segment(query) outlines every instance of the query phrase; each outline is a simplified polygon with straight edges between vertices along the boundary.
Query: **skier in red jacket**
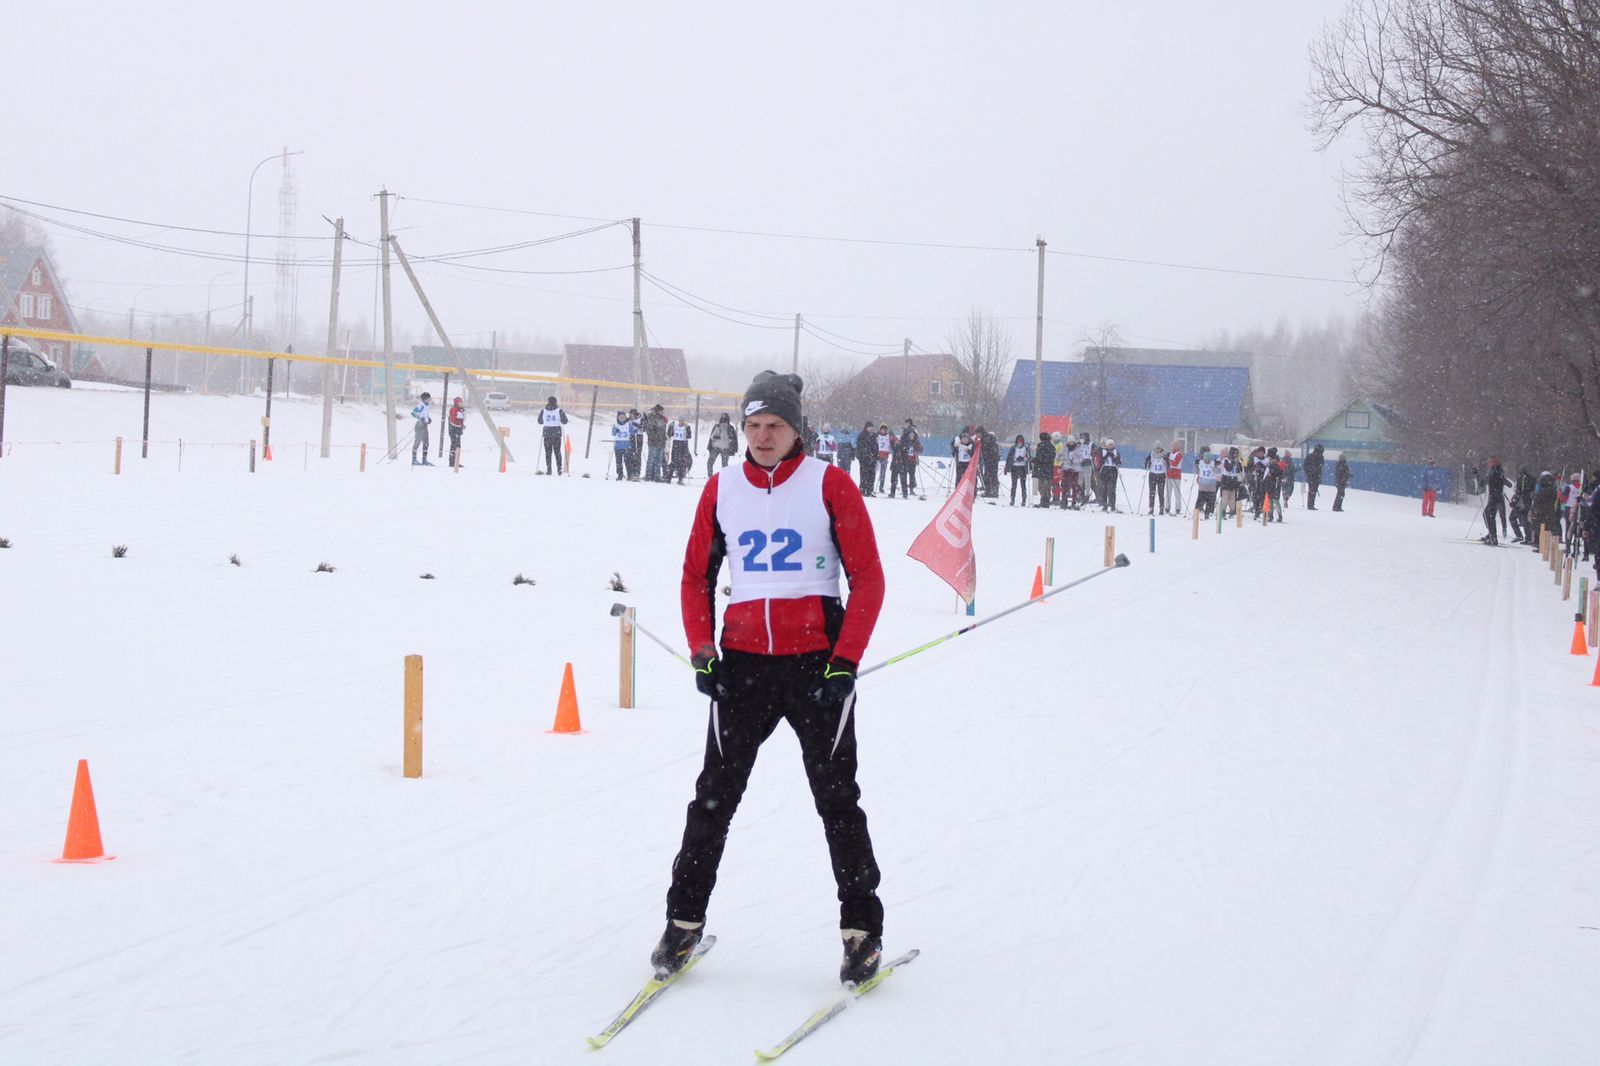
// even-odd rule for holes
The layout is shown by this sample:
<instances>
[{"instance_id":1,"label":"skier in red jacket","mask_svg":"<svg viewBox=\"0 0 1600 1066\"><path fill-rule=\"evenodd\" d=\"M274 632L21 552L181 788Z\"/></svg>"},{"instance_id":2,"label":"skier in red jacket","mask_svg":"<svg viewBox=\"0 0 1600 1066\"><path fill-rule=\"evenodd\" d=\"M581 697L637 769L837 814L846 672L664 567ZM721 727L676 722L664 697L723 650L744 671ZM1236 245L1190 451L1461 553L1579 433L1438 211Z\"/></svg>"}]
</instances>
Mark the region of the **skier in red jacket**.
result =
<instances>
[{"instance_id":1,"label":"skier in red jacket","mask_svg":"<svg viewBox=\"0 0 1600 1066\"><path fill-rule=\"evenodd\" d=\"M742 401L745 462L712 476L701 495L686 551L681 587L683 621L699 690L711 700L707 745L668 892L666 929L651 958L659 976L681 968L702 936L706 913L729 828L762 744L783 720L794 730L828 846L840 903L844 954L840 980L854 985L876 974L881 950L884 911L876 892L880 877L860 800L853 719L855 675L883 602L884 580L873 530L860 490L844 470L805 455L800 435L802 382L797 376L766 371L754 378ZM732 600L724 613L720 657L713 637L717 572L728 562ZM840 596L840 576L850 585L847 605Z\"/></svg>"}]
</instances>

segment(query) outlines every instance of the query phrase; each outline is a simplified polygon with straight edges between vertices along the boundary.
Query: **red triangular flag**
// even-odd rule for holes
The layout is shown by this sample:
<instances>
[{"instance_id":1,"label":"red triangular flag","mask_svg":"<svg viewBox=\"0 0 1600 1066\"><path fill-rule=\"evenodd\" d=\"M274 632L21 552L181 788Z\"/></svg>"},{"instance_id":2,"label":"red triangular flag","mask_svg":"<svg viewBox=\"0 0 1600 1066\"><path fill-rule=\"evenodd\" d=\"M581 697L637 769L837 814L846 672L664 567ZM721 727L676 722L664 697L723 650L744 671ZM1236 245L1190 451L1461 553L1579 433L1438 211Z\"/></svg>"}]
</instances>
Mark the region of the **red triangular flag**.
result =
<instances>
[{"instance_id":1,"label":"red triangular flag","mask_svg":"<svg viewBox=\"0 0 1600 1066\"><path fill-rule=\"evenodd\" d=\"M965 603L970 605L975 598L976 580L976 564L972 538L972 524L978 461L970 463L952 495L910 547L906 555L921 562L952 587Z\"/></svg>"}]
</instances>

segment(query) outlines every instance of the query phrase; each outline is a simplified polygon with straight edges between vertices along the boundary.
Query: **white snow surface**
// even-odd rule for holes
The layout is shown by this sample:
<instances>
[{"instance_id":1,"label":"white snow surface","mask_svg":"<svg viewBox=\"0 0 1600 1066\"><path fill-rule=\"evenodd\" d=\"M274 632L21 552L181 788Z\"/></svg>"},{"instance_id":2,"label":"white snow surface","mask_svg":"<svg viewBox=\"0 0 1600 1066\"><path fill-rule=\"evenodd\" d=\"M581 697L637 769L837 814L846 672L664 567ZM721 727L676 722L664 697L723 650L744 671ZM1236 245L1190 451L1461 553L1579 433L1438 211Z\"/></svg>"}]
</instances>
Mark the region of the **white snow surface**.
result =
<instances>
[{"instance_id":1,"label":"white snow surface","mask_svg":"<svg viewBox=\"0 0 1600 1066\"><path fill-rule=\"evenodd\" d=\"M637 709L618 709L618 599L676 647L682 552L704 465L687 487L608 482L604 418L587 462L581 418L571 425L581 478L533 477L538 435L526 413L509 416L518 462L502 475L475 419L464 471L384 463L381 412L341 405L331 460L317 458L318 402L274 402L275 459L249 475L243 441L259 433L260 399L155 396L151 457L140 460L137 391L10 389L0 470L0 603L0 1062L30 1063L632 1063L745 1063L837 992L837 910L827 856L792 736L782 726L765 749L735 821L709 917L718 949L603 1053L585 1048L643 981L706 732L706 707L680 663L641 640ZM1477 545L1472 510L1352 491L1345 514L1290 508L1283 525L1203 528L1165 517L1151 555L1147 517L1116 515L1117 545L1134 564L863 679L857 711L864 802L881 866L889 952L919 946L921 959L786 1057L795 1063L1594 1063L1600 1025L1600 701L1592 658L1569 655L1573 610L1534 551ZM1057 584L1101 566L1103 516L1004 507L978 506L979 617L1024 599L1052 534ZM869 500L889 587L868 664L963 625L950 590L904 553L939 501ZM88 759L110 862L58 864L77 759ZM425 656L425 775L402 778L402 661ZM549 735L564 663L574 668L585 734ZM112 476L112 437L126 438L122 476Z\"/></svg>"}]
</instances>

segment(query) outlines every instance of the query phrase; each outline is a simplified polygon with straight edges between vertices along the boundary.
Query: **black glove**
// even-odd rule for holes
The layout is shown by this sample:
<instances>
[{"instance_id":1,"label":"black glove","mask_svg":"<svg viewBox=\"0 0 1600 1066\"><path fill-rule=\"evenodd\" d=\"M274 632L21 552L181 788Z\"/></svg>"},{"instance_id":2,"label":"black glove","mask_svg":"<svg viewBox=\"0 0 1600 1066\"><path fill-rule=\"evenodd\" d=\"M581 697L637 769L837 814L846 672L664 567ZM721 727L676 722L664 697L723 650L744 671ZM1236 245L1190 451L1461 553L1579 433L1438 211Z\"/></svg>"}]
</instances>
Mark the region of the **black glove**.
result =
<instances>
[{"instance_id":1,"label":"black glove","mask_svg":"<svg viewBox=\"0 0 1600 1066\"><path fill-rule=\"evenodd\" d=\"M720 701L726 697L727 691L719 659L714 656L703 655L695 657L692 664L695 671L695 684L700 693L711 699Z\"/></svg>"},{"instance_id":2,"label":"black glove","mask_svg":"<svg viewBox=\"0 0 1600 1066\"><path fill-rule=\"evenodd\" d=\"M839 657L834 657L829 659L818 676L811 694L812 700L822 705L841 705L854 692L856 664Z\"/></svg>"}]
</instances>

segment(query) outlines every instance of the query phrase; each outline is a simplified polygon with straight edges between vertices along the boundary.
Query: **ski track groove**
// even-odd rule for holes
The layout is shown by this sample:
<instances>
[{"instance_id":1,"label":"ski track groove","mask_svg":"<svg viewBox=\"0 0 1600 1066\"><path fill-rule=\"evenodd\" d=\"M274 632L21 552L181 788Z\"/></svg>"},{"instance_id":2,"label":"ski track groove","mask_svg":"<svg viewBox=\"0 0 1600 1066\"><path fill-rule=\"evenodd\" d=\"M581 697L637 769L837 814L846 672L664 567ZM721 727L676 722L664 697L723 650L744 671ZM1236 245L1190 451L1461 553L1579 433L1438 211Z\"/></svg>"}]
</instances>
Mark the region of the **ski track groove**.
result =
<instances>
[{"instance_id":1,"label":"ski track groove","mask_svg":"<svg viewBox=\"0 0 1600 1066\"><path fill-rule=\"evenodd\" d=\"M1495 707L1495 693L1521 691L1505 677L1515 678L1520 657L1515 640L1498 639L1493 627L1483 628L1480 681L1473 687L1478 713L1473 736L1445 814L1440 819L1418 871L1391 916L1383 935L1366 955L1352 979L1353 1003L1342 1028L1345 1038L1327 1061L1331 1063L1435 1061L1424 1054L1434 1028L1429 1026L1447 997L1452 964L1466 939L1480 931L1484 883L1496 869L1503 850L1508 809L1514 804L1522 744L1523 696L1503 711ZM1496 553L1487 617L1498 618L1508 594L1518 623L1523 612L1514 562ZM1403 1003L1406 1016L1390 1020L1381 1042L1362 1048L1348 1046L1354 1035L1385 1029L1380 1003ZM1486 795L1491 803L1485 814L1472 810ZM1423 973L1408 973L1422 959Z\"/></svg>"}]
</instances>

